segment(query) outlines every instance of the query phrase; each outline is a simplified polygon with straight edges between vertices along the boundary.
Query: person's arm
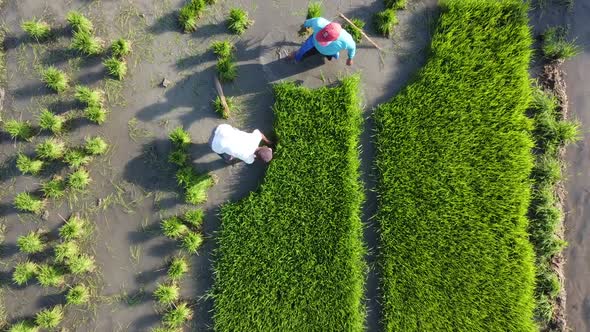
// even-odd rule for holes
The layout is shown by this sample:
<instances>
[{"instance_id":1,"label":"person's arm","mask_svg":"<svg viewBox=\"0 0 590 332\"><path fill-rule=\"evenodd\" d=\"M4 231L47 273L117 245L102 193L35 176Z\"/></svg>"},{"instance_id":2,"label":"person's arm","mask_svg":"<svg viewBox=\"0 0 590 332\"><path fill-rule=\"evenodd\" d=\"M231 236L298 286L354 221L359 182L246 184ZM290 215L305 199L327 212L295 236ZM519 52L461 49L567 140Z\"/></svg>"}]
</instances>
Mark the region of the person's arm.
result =
<instances>
[{"instance_id":1,"label":"person's arm","mask_svg":"<svg viewBox=\"0 0 590 332\"><path fill-rule=\"evenodd\" d=\"M306 28L310 28L313 27L316 22L319 19L317 18L310 18L312 19L308 19L304 22L303 26Z\"/></svg>"},{"instance_id":2,"label":"person's arm","mask_svg":"<svg viewBox=\"0 0 590 332\"><path fill-rule=\"evenodd\" d=\"M267 145L273 145L273 142L268 139L265 135L261 133L262 141Z\"/></svg>"},{"instance_id":3,"label":"person's arm","mask_svg":"<svg viewBox=\"0 0 590 332\"><path fill-rule=\"evenodd\" d=\"M356 44L353 40L352 43L347 43L347 47L346 47L348 54L347 65L349 65L349 66L353 64L353 59L356 53Z\"/></svg>"}]
</instances>

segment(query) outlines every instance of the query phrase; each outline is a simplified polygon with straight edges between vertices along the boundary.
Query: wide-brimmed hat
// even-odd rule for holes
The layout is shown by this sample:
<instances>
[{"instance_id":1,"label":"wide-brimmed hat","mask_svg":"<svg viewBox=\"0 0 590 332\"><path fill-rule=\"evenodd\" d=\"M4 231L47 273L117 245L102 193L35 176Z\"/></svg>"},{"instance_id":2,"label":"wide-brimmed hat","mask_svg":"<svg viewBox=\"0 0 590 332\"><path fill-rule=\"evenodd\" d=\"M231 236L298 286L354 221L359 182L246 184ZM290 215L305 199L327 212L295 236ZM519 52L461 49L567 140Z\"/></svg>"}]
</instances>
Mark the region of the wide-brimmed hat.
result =
<instances>
[{"instance_id":1,"label":"wide-brimmed hat","mask_svg":"<svg viewBox=\"0 0 590 332\"><path fill-rule=\"evenodd\" d=\"M331 22L318 32L315 37L321 46L326 46L333 41L337 40L341 32L342 28L340 24L335 22Z\"/></svg>"},{"instance_id":2,"label":"wide-brimmed hat","mask_svg":"<svg viewBox=\"0 0 590 332\"><path fill-rule=\"evenodd\" d=\"M256 157L266 163L268 163L272 160L273 156L273 153L271 148L263 146L264 147L259 147L255 152Z\"/></svg>"}]
</instances>

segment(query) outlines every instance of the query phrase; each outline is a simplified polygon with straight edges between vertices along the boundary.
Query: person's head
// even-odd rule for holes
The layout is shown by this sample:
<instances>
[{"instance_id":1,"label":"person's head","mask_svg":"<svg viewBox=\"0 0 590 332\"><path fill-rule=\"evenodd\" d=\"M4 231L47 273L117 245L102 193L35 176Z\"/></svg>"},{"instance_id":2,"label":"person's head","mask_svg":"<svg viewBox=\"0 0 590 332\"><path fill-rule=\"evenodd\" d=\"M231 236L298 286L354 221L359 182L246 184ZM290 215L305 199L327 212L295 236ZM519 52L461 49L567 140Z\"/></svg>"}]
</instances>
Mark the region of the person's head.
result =
<instances>
[{"instance_id":1,"label":"person's head","mask_svg":"<svg viewBox=\"0 0 590 332\"><path fill-rule=\"evenodd\" d=\"M258 159L266 163L268 163L272 160L273 156L273 153L271 148L267 147L260 147L256 149L255 153L256 159Z\"/></svg>"},{"instance_id":2,"label":"person's head","mask_svg":"<svg viewBox=\"0 0 590 332\"><path fill-rule=\"evenodd\" d=\"M320 45L325 46L338 39L340 35L342 28L340 24L335 22L332 22L328 24L316 34L316 39Z\"/></svg>"}]
</instances>

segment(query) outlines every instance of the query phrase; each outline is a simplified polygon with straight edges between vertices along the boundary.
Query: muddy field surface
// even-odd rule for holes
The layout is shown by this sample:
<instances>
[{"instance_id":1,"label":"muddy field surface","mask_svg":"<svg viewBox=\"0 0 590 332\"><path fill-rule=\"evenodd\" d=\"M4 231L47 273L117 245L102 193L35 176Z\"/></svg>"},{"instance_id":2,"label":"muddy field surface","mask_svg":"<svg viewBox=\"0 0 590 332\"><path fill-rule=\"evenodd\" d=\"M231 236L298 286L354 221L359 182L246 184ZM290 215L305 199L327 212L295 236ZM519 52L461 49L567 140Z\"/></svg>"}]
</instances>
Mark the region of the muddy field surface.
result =
<instances>
[{"instance_id":1,"label":"muddy field surface","mask_svg":"<svg viewBox=\"0 0 590 332\"><path fill-rule=\"evenodd\" d=\"M84 248L96 256L98 270L82 280L93 286L92 305L66 310L65 326L74 331L145 331L158 325L162 318L151 295L157 284L165 279L166 260L178 251L176 243L163 237L159 229L161 219L189 209L174 178L175 169L166 161L170 148L166 133L179 125L190 131L193 141L190 151L194 166L200 171L211 171L218 177L218 183L210 190L208 201L201 207L207 212L203 228L206 240L198 255L191 257L191 275L182 284L182 295L195 308L195 316L187 329L200 331L212 328L212 301L207 296L213 280L212 265L216 231L219 227L218 207L225 202L237 200L256 189L264 177L265 167L259 164L227 166L208 148L207 142L214 127L222 122L210 104L216 93L213 83L216 59L209 48L212 41L228 38L236 42L238 77L234 83L224 85L226 95L237 98L240 108L226 121L247 131L256 128L272 134L272 83L283 80L298 81L309 87L327 85L350 73L358 72L362 74L365 114L369 117L373 107L395 95L423 64L438 12L435 0L410 1L409 9L399 12L400 24L392 41L371 34L386 51L381 53L364 41L360 43L354 67L346 67L343 60L328 62L315 56L298 65L286 61L283 57L304 41L297 32L305 17L307 3L303 1L220 1L207 9L195 33L182 34L176 22L177 11L184 1L130 1L64 1L8 0L0 11L0 23L6 31L7 79L1 115L3 119L16 118L35 120L40 108L47 107L57 113L77 112L82 109L74 100L71 92L59 96L45 88L40 81L37 68L53 64L69 74L73 82L102 88L107 92L108 120L101 127L81 119L72 121L65 139L70 144L80 144L87 135L102 135L111 146L108 154L93 161L88 167L93 181L88 191L49 203L48 213L42 217L17 212L11 204L18 192L38 190L40 181L65 172L67 166L57 164L36 177L22 176L14 166L17 151L29 152L47 136L41 133L29 143L16 143L6 136L0 137L0 221L4 228L4 249L0 255L0 275L8 323L31 317L42 308L65 302L63 292L55 288L42 288L34 282L18 288L10 280L15 263L25 259L16 246L16 237L40 228L49 231L49 237L57 238L57 230L72 213L79 213L93 222L93 235ZM97 36L109 41L122 36L132 40L134 50L128 61L130 75L121 82L110 80L101 63L105 57L86 57L67 50L72 35L65 22L68 10L80 10L94 22ZM369 330L378 330L379 312L375 258L377 251L375 224L370 218L375 212L373 150L370 140L373 129L372 121L367 119L362 140L363 178L367 186L367 201L365 205L366 239L370 254L367 258L371 268L366 286ZM382 9L381 1L331 1L324 1L326 18L335 19L339 10L350 17L360 17L370 26L373 14ZM49 42L38 43L27 38L19 26L22 21L33 17L44 18L57 29ZM245 8L256 22L241 38L227 34L226 16L233 5ZM164 78L171 82L166 88L159 86Z\"/></svg>"}]
</instances>

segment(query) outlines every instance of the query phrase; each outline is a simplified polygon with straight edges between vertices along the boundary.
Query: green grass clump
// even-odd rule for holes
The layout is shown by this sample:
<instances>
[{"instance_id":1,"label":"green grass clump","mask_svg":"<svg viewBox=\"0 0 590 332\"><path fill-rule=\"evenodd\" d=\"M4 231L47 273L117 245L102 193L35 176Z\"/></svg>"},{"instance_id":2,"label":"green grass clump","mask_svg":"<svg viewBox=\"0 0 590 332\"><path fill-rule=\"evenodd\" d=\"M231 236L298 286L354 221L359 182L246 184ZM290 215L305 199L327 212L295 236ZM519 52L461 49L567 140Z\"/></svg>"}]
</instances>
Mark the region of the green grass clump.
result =
<instances>
[{"instance_id":1,"label":"green grass clump","mask_svg":"<svg viewBox=\"0 0 590 332\"><path fill-rule=\"evenodd\" d=\"M533 320L534 256L528 237L526 212L530 197L530 172L533 165L531 132L532 124L525 114L532 96L528 68L530 62L532 41L527 17L528 5L518 0L492 1L470 0L442 1L443 8L431 45L430 57L414 81L389 102L381 105L375 110L378 183L376 188L379 208L376 219L380 228L380 260L383 318L383 330L388 331L442 331L447 329L470 331L537 331Z\"/></svg>"},{"instance_id":2,"label":"green grass clump","mask_svg":"<svg viewBox=\"0 0 590 332\"><path fill-rule=\"evenodd\" d=\"M394 27L398 24L398 20L396 12L394 9L385 9L385 10L376 14L375 19L375 27L378 32L384 36L391 38L394 31Z\"/></svg>"},{"instance_id":3,"label":"green grass clump","mask_svg":"<svg viewBox=\"0 0 590 332\"><path fill-rule=\"evenodd\" d=\"M81 254L67 259L66 263L71 273L75 275L78 275L94 271L95 267L95 262L94 257L85 254Z\"/></svg>"},{"instance_id":4,"label":"green grass clump","mask_svg":"<svg viewBox=\"0 0 590 332\"><path fill-rule=\"evenodd\" d=\"M181 256L177 256L172 259L167 272L167 276L172 280L176 281L181 280L184 276L189 270L189 265L188 261L185 257Z\"/></svg>"},{"instance_id":5,"label":"green grass clump","mask_svg":"<svg viewBox=\"0 0 590 332\"><path fill-rule=\"evenodd\" d=\"M239 8L231 8L228 23L228 29L232 32L236 34L241 35L255 22L249 18L248 12L243 9Z\"/></svg>"},{"instance_id":6,"label":"green grass clump","mask_svg":"<svg viewBox=\"0 0 590 332\"><path fill-rule=\"evenodd\" d=\"M44 264L39 266L37 276L40 285L44 287L57 287L63 285L65 281L63 273L57 268L50 265Z\"/></svg>"},{"instance_id":7,"label":"green grass clump","mask_svg":"<svg viewBox=\"0 0 590 332\"><path fill-rule=\"evenodd\" d=\"M174 216L163 220L161 224L162 231L165 236L172 239L176 239L188 233L189 229L188 228L179 217Z\"/></svg>"},{"instance_id":8,"label":"green grass clump","mask_svg":"<svg viewBox=\"0 0 590 332\"><path fill-rule=\"evenodd\" d=\"M36 314L36 318L35 321L38 326L45 329L52 329L56 327L60 324L64 317L63 310L61 306L57 305L49 309L45 309L40 312Z\"/></svg>"},{"instance_id":9,"label":"green grass clump","mask_svg":"<svg viewBox=\"0 0 590 332\"><path fill-rule=\"evenodd\" d=\"M365 318L363 296L364 273L361 212L364 191L359 179L359 140L362 120L359 97L360 77L354 76L343 80L339 86L312 90L289 83L275 85L275 132L279 138L274 160L269 166L263 184L257 192L236 203L224 204L221 209L221 229L217 239L219 245L215 261L215 282L213 290L215 327L220 331L271 331L276 329L294 331L364 331ZM313 165L329 165L317 173ZM322 119L321 123L309 119Z\"/></svg>"},{"instance_id":10,"label":"green grass clump","mask_svg":"<svg viewBox=\"0 0 590 332\"><path fill-rule=\"evenodd\" d=\"M213 186L215 182L213 178L210 174L201 174L197 180L193 182L188 184L185 188L186 192L185 197L186 202L192 204L197 205L206 202L208 195L208 190Z\"/></svg>"},{"instance_id":11,"label":"green grass clump","mask_svg":"<svg viewBox=\"0 0 590 332\"><path fill-rule=\"evenodd\" d=\"M88 222L85 220L77 216L71 216L59 230L59 234L62 239L67 240L73 240L82 238L88 235Z\"/></svg>"},{"instance_id":12,"label":"green grass clump","mask_svg":"<svg viewBox=\"0 0 590 332\"><path fill-rule=\"evenodd\" d=\"M160 304L169 305L177 301L180 297L180 289L177 284L171 283L173 284L159 284L154 292L154 297Z\"/></svg>"},{"instance_id":13,"label":"green grass clump","mask_svg":"<svg viewBox=\"0 0 590 332\"><path fill-rule=\"evenodd\" d=\"M84 111L85 117L90 121L100 125L104 123L106 120L107 114L108 112L102 106L98 105L92 105L87 107Z\"/></svg>"},{"instance_id":14,"label":"green grass clump","mask_svg":"<svg viewBox=\"0 0 590 332\"><path fill-rule=\"evenodd\" d=\"M120 39L115 40L111 46L111 50L112 54L113 57L121 59L130 54L132 50L131 43L129 40L122 38L118 38Z\"/></svg>"},{"instance_id":15,"label":"green grass clump","mask_svg":"<svg viewBox=\"0 0 590 332\"><path fill-rule=\"evenodd\" d=\"M102 106L104 99L104 92L99 89L93 90L86 86L79 85L75 87L75 94L74 96L76 100L88 106Z\"/></svg>"},{"instance_id":16,"label":"green grass clump","mask_svg":"<svg viewBox=\"0 0 590 332\"><path fill-rule=\"evenodd\" d=\"M29 321L19 321L11 326L7 331L10 332L36 332L40 329L33 322Z\"/></svg>"},{"instance_id":17,"label":"green grass clump","mask_svg":"<svg viewBox=\"0 0 590 332\"><path fill-rule=\"evenodd\" d=\"M49 66L41 71L41 80L45 83L47 87L59 93L64 92L68 88L69 78L64 72L53 66Z\"/></svg>"},{"instance_id":18,"label":"green grass clump","mask_svg":"<svg viewBox=\"0 0 590 332\"><path fill-rule=\"evenodd\" d=\"M85 138L85 144L84 148L86 152L87 153L91 155L101 155L105 153L108 149L108 145L104 140L103 138L96 136L96 137Z\"/></svg>"},{"instance_id":19,"label":"green grass clump","mask_svg":"<svg viewBox=\"0 0 590 332\"><path fill-rule=\"evenodd\" d=\"M168 161L179 166L183 166L184 165L188 162L189 158L188 152L181 148L177 148L172 151L169 156Z\"/></svg>"},{"instance_id":20,"label":"green grass clump","mask_svg":"<svg viewBox=\"0 0 590 332\"><path fill-rule=\"evenodd\" d=\"M84 304L89 302L90 296L90 291L88 287L82 284L80 284L75 286L69 290L66 296L66 303L69 305L79 305Z\"/></svg>"},{"instance_id":21,"label":"green grass clump","mask_svg":"<svg viewBox=\"0 0 590 332\"><path fill-rule=\"evenodd\" d=\"M71 241L67 241L59 244L55 246L54 251L54 257L56 262L61 263L65 262L68 259L75 257L79 254L79 247L75 242Z\"/></svg>"},{"instance_id":22,"label":"green grass clump","mask_svg":"<svg viewBox=\"0 0 590 332\"><path fill-rule=\"evenodd\" d=\"M223 119L228 119L231 112L234 108L235 107L235 103L234 98L230 97L226 97L226 101L229 111L229 113L226 111L219 96L218 95L214 101L213 100L213 105L216 113L220 115Z\"/></svg>"},{"instance_id":23,"label":"green grass clump","mask_svg":"<svg viewBox=\"0 0 590 332\"><path fill-rule=\"evenodd\" d=\"M62 132L64 123L65 123L65 119L63 116L57 115L53 113L47 109L43 109L40 113L39 118L39 127L42 129L48 130L54 133L54 134L58 134Z\"/></svg>"},{"instance_id":24,"label":"green grass clump","mask_svg":"<svg viewBox=\"0 0 590 332\"><path fill-rule=\"evenodd\" d=\"M227 40L222 40L224 41L216 41L211 44L211 49L213 50L214 54L218 56L218 58L226 58L231 57L233 56L234 46L231 41Z\"/></svg>"},{"instance_id":25,"label":"green grass clump","mask_svg":"<svg viewBox=\"0 0 590 332\"><path fill-rule=\"evenodd\" d=\"M62 177L56 176L50 180L45 182L41 186L41 190L45 198L59 199L65 196L66 189L66 185L65 181Z\"/></svg>"},{"instance_id":26,"label":"green grass clump","mask_svg":"<svg viewBox=\"0 0 590 332\"><path fill-rule=\"evenodd\" d=\"M218 60L216 67L219 75L219 79L223 82L230 82L234 80L237 76L237 70L234 62L232 58L224 58Z\"/></svg>"},{"instance_id":27,"label":"green grass clump","mask_svg":"<svg viewBox=\"0 0 590 332\"><path fill-rule=\"evenodd\" d=\"M70 168L77 169L81 167L86 165L92 161L92 157L86 154L86 151L80 148L74 148L67 151L64 156L64 162L68 164Z\"/></svg>"},{"instance_id":28,"label":"green grass clump","mask_svg":"<svg viewBox=\"0 0 590 332\"><path fill-rule=\"evenodd\" d=\"M193 232L189 232L182 237L180 246L189 253L192 254L196 254L201 246L204 240L202 235L199 233Z\"/></svg>"},{"instance_id":29,"label":"green grass clump","mask_svg":"<svg viewBox=\"0 0 590 332\"><path fill-rule=\"evenodd\" d=\"M125 60L118 59L113 57L111 57L103 62L103 63L106 68L108 73L113 77L119 80L123 80L127 73L127 65Z\"/></svg>"},{"instance_id":30,"label":"green grass clump","mask_svg":"<svg viewBox=\"0 0 590 332\"><path fill-rule=\"evenodd\" d=\"M3 125L4 129L13 139L28 140L33 136L33 128L28 121L21 121L12 119L6 121Z\"/></svg>"},{"instance_id":31,"label":"green grass clump","mask_svg":"<svg viewBox=\"0 0 590 332\"><path fill-rule=\"evenodd\" d=\"M183 219L186 223L192 226L197 228L200 227L203 221L204 215L204 211L201 209L194 209L188 211L184 213Z\"/></svg>"},{"instance_id":32,"label":"green grass clump","mask_svg":"<svg viewBox=\"0 0 590 332\"><path fill-rule=\"evenodd\" d=\"M38 175L42 170L44 165L43 161L30 158L23 154L19 152L16 162L17 169L22 173L25 174Z\"/></svg>"},{"instance_id":33,"label":"green grass clump","mask_svg":"<svg viewBox=\"0 0 590 332\"><path fill-rule=\"evenodd\" d=\"M21 24L21 28L32 38L39 41L48 37L51 33L51 28L49 24L41 20L37 20L33 19L33 20L26 21Z\"/></svg>"},{"instance_id":34,"label":"green grass clump","mask_svg":"<svg viewBox=\"0 0 590 332\"><path fill-rule=\"evenodd\" d=\"M31 212L35 214L41 214L45 207L45 201L34 197L30 194L26 192L23 192L16 195L14 199L14 205L18 210L26 212Z\"/></svg>"},{"instance_id":35,"label":"green grass clump","mask_svg":"<svg viewBox=\"0 0 590 332\"><path fill-rule=\"evenodd\" d=\"M189 133L181 127L177 127L169 134L169 138L173 144L177 147L184 147L188 146L191 142L192 140Z\"/></svg>"},{"instance_id":36,"label":"green grass clump","mask_svg":"<svg viewBox=\"0 0 590 332\"><path fill-rule=\"evenodd\" d=\"M56 160L62 158L66 150L65 143L62 141L54 138L50 138L37 145L35 150L38 156L41 158L49 160Z\"/></svg>"},{"instance_id":37,"label":"green grass clump","mask_svg":"<svg viewBox=\"0 0 590 332\"><path fill-rule=\"evenodd\" d=\"M310 2L308 5L307 13L306 18L308 19L321 17L322 15L322 3L320 2Z\"/></svg>"},{"instance_id":38,"label":"green grass clump","mask_svg":"<svg viewBox=\"0 0 590 332\"><path fill-rule=\"evenodd\" d=\"M575 41L570 41L566 40L567 31L563 28L559 27L552 27L547 29L543 35L542 51L547 58L554 59L566 59L574 57L582 52L582 48L575 43Z\"/></svg>"},{"instance_id":39,"label":"green grass clump","mask_svg":"<svg viewBox=\"0 0 590 332\"><path fill-rule=\"evenodd\" d=\"M81 13L77 11L70 11L67 15L66 19L68 23L72 28L76 32L82 32L91 33L94 29L91 21Z\"/></svg>"},{"instance_id":40,"label":"green grass clump","mask_svg":"<svg viewBox=\"0 0 590 332\"><path fill-rule=\"evenodd\" d=\"M195 31L197 27L197 21L205 7L205 2L202 0L189 0L181 9L179 13L179 23L182 28L184 32L188 32Z\"/></svg>"},{"instance_id":41,"label":"green grass clump","mask_svg":"<svg viewBox=\"0 0 590 332\"><path fill-rule=\"evenodd\" d=\"M86 189L90 183L91 179L89 174L87 170L80 168L69 175L68 180L68 184L72 189L81 191Z\"/></svg>"},{"instance_id":42,"label":"green grass clump","mask_svg":"<svg viewBox=\"0 0 590 332\"><path fill-rule=\"evenodd\" d=\"M356 43L360 43L362 39L362 35L361 31L364 27L365 26L365 22L360 19L356 18L352 18L351 20L354 24L357 27L351 26L353 25L346 23L343 27L353 38L353 39Z\"/></svg>"},{"instance_id":43,"label":"green grass clump","mask_svg":"<svg viewBox=\"0 0 590 332\"><path fill-rule=\"evenodd\" d=\"M401 9L405 9L407 5L407 0L385 0L385 7L389 9L399 10Z\"/></svg>"},{"instance_id":44,"label":"green grass clump","mask_svg":"<svg viewBox=\"0 0 590 332\"><path fill-rule=\"evenodd\" d=\"M92 35L89 31L75 31L71 43L70 48L88 56L98 55L104 52L104 41L101 39Z\"/></svg>"},{"instance_id":45,"label":"green grass clump","mask_svg":"<svg viewBox=\"0 0 590 332\"><path fill-rule=\"evenodd\" d=\"M17 245L20 251L27 254L31 254L40 252L45 249L45 244L44 244L40 234L38 232L30 231L27 235L19 236L17 240Z\"/></svg>"},{"instance_id":46,"label":"green grass clump","mask_svg":"<svg viewBox=\"0 0 590 332\"><path fill-rule=\"evenodd\" d=\"M38 265L36 263L27 261L16 264L13 274L12 279L15 284L20 285L24 285L36 275L38 269Z\"/></svg>"},{"instance_id":47,"label":"green grass clump","mask_svg":"<svg viewBox=\"0 0 590 332\"><path fill-rule=\"evenodd\" d=\"M172 328L176 328L180 327L192 318L194 312L188 306L188 304L183 302L174 306L174 307L170 309L164 314L163 319L163 324L168 327Z\"/></svg>"}]
</instances>

